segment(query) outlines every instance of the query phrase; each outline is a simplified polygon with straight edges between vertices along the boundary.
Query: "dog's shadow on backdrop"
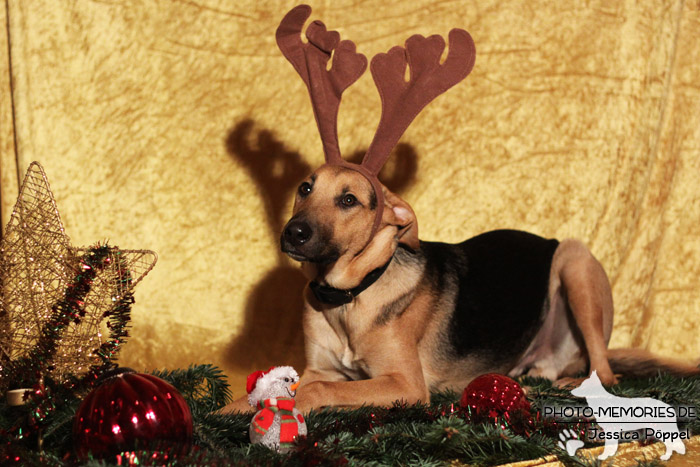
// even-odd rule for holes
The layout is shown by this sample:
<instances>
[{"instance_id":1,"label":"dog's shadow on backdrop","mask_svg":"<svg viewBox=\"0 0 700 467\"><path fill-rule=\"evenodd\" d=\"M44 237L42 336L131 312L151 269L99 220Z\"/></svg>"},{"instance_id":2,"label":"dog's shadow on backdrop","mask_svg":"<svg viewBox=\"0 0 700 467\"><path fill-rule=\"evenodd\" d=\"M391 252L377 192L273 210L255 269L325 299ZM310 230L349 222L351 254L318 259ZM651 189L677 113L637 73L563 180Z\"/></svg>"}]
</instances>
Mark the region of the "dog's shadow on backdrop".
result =
<instances>
[{"instance_id":1,"label":"dog's shadow on backdrop","mask_svg":"<svg viewBox=\"0 0 700 467\"><path fill-rule=\"evenodd\" d=\"M243 329L227 346L225 358L227 364L245 371L253 369L266 369L271 366L291 365L301 372L305 366L304 345L302 327L303 291L307 281L298 264L291 261L276 247L277 262L254 287L246 302ZM311 172L312 168L299 153L289 150L270 130L257 128L253 120L247 119L238 123L230 130L226 139L226 150L238 164L245 168L256 185L263 202L269 230L267 234L272 236L275 245L279 245L279 236L290 215L294 192L301 181ZM383 184L394 193L400 194L413 184L417 171L417 153L411 145L403 143L398 145L379 177ZM360 162L366 150L359 150L346 158L352 162Z\"/></svg>"}]
</instances>

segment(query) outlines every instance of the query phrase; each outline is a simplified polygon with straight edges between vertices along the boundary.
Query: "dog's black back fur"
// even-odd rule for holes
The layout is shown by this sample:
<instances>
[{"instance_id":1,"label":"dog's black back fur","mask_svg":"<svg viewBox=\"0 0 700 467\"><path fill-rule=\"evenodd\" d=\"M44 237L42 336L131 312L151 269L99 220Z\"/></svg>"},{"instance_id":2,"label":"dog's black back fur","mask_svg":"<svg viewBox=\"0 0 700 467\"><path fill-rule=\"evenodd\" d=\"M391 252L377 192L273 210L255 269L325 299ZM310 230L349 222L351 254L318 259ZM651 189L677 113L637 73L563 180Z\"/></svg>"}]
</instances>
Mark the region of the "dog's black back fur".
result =
<instances>
[{"instance_id":1,"label":"dog's black back fur","mask_svg":"<svg viewBox=\"0 0 700 467\"><path fill-rule=\"evenodd\" d=\"M457 290L454 301L455 307L448 331L451 355L458 358L479 354L497 359L494 363L506 363L514 360L524 352L540 326L547 295L552 259L559 242L524 232L512 230L497 230L482 234L458 244L451 244L432 242L421 242L420 254L425 257L427 278L434 284L436 290L444 290L456 282Z\"/></svg>"}]
</instances>

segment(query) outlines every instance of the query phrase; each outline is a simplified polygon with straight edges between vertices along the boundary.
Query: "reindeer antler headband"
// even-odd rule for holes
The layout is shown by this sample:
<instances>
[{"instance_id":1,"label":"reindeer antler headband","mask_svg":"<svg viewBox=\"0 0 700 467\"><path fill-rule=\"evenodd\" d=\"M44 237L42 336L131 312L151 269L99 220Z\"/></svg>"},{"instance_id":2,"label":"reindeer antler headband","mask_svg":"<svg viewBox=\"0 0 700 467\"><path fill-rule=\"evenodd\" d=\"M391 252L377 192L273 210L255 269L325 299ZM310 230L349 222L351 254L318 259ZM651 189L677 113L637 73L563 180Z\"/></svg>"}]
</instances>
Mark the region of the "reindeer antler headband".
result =
<instances>
[{"instance_id":1,"label":"reindeer antler headband","mask_svg":"<svg viewBox=\"0 0 700 467\"><path fill-rule=\"evenodd\" d=\"M276 32L277 43L284 56L290 61L308 88L325 155L326 164L345 167L361 173L371 184L377 198L377 211L370 239L374 236L381 221L384 202L384 196L377 176L402 135L421 110L432 100L466 77L472 69L475 61L475 45L469 33L461 29L452 29L449 34L449 53L441 65L440 59L445 47L445 40L436 34L427 38L419 35L410 36L403 47L395 46L385 54L379 54L373 57L370 68L382 102L382 112L378 129L360 165L342 160L337 135L337 115L343 91L363 74L367 65L366 56L356 53L354 42L347 40L341 41L338 31L328 31L321 21L313 21L306 29L307 43L301 41L301 31L311 12L309 5L299 5L286 14ZM411 69L408 83L404 78L407 65ZM326 67L332 53L333 58L330 70Z\"/></svg>"}]
</instances>

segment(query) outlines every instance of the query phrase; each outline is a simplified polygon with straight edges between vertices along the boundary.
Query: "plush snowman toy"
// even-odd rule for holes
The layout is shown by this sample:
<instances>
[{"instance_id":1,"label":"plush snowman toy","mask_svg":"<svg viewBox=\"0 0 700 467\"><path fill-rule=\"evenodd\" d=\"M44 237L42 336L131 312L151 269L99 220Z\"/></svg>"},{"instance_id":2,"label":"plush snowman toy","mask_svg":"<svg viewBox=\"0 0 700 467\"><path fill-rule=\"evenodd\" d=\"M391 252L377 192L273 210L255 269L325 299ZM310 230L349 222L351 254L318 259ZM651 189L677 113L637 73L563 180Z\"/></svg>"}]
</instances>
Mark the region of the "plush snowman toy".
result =
<instances>
[{"instance_id":1,"label":"plush snowman toy","mask_svg":"<svg viewBox=\"0 0 700 467\"><path fill-rule=\"evenodd\" d=\"M295 407L295 400L296 390L299 385L299 377L296 371L290 366L272 367L266 372L257 371L248 376L247 383L248 401L250 405L258 409L251 423L249 433L251 442L255 444L260 443L271 449L281 452L286 452L292 448L294 440L299 436L306 435L307 429L305 421L301 413Z\"/></svg>"}]
</instances>

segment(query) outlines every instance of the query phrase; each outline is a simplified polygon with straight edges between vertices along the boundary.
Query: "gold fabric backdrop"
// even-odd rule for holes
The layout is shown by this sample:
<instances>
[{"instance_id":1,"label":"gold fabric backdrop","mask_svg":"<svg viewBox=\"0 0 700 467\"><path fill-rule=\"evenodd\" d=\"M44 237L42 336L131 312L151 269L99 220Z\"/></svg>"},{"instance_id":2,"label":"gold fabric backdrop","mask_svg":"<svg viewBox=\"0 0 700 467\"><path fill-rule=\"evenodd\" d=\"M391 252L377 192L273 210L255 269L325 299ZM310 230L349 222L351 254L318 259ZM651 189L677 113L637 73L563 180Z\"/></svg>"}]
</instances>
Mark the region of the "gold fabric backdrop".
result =
<instances>
[{"instance_id":1,"label":"gold fabric backdrop","mask_svg":"<svg viewBox=\"0 0 700 467\"><path fill-rule=\"evenodd\" d=\"M302 278L297 265L279 253L278 234L291 209L291 195L300 178L322 162L321 147L305 87L278 50L273 36L278 23L295 2L232 0L165 1L11 0L0 7L5 32L0 35L0 125L2 224L6 223L16 198L18 179L33 159L45 165L67 232L76 246L107 239L122 248L150 248L159 254L159 264L137 288L131 337L122 352L121 363L139 369L184 367L192 363L214 363L228 372L237 394L244 393L243 379L249 371L277 363L303 367L303 341L300 328ZM313 16L351 40L369 57L401 43L413 33L446 35L453 26L469 30L477 45L476 67L468 79L436 100L415 120L386 169L384 181L414 206L423 239L455 242L493 228L517 228L556 238L576 237L585 241L604 264L613 283L617 314L611 345L642 347L671 357L700 358L700 85L700 4L696 1L511 1L445 2L392 0L379 2L336 1L315 3ZM339 119L340 146L347 156L364 150L372 137L381 109L369 72L345 93Z\"/></svg>"}]
</instances>

